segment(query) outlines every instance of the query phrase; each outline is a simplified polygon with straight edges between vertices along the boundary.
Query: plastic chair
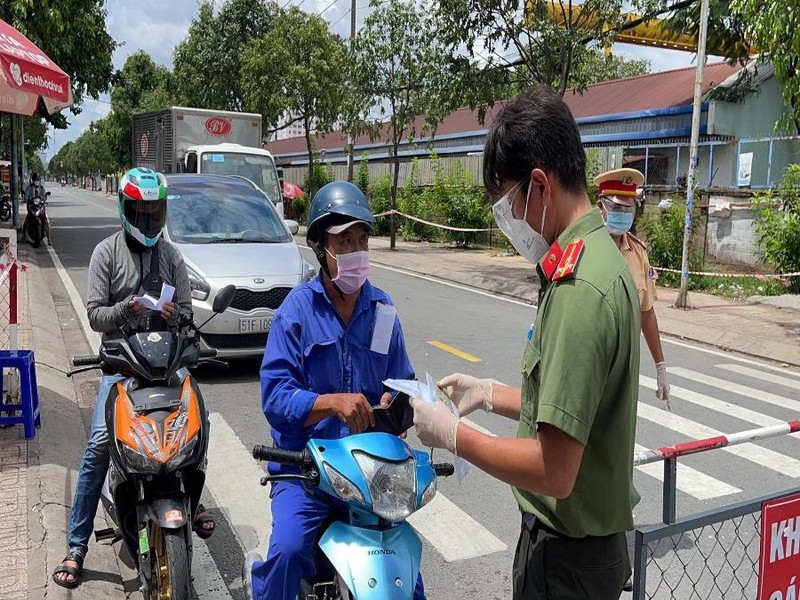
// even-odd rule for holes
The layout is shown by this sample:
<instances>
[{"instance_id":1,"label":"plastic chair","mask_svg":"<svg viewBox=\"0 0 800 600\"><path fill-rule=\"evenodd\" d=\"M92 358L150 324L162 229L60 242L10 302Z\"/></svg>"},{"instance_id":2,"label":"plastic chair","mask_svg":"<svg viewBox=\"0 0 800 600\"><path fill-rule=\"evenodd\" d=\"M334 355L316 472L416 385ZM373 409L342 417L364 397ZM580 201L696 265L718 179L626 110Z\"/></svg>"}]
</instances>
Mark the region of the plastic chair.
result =
<instances>
[{"instance_id":1,"label":"plastic chair","mask_svg":"<svg viewBox=\"0 0 800 600\"><path fill-rule=\"evenodd\" d=\"M4 426L22 423L24 427L25 438L29 440L35 438L36 428L40 426L40 411L34 354L33 350L0 350L0 368L11 368L19 370L20 380L20 403L15 404L7 403L0 404L0 426ZM0 399L4 398L2 377L0 377ZM22 416L7 414L20 411Z\"/></svg>"}]
</instances>

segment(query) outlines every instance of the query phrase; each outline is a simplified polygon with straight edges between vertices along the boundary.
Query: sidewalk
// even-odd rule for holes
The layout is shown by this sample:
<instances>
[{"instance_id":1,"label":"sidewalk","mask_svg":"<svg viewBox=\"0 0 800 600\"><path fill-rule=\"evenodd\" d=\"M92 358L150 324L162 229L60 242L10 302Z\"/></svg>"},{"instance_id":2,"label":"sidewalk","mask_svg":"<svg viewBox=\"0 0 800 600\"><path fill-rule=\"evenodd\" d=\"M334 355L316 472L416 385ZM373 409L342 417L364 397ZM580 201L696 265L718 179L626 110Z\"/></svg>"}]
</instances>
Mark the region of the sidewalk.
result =
<instances>
[{"instance_id":1,"label":"sidewalk","mask_svg":"<svg viewBox=\"0 0 800 600\"><path fill-rule=\"evenodd\" d=\"M63 287L44 246L34 250L28 243L17 246L14 230L0 228L0 237L8 237L12 251L28 269L18 275L19 349L33 349L35 353L41 416L41 425L34 440L26 442L21 424L0 429L0 548L5 564L0 580L0 598L7 600L43 599L54 600L77 598L95 600L124 597L122 573L127 569L119 564L115 549L91 543L86 571L93 571L92 576L75 592L53 584L50 574L66 553L66 525L72 500L77 471L87 440L87 428L96 395L96 377L90 374L71 379L64 374L69 370L69 356L89 353L89 349ZM100 528L108 527L100 510L95 526Z\"/></svg>"},{"instance_id":2,"label":"sidewalk","mask_svg":"<svg viewBox=\"0 0 800 600\"><path fill-rule=\"evenodd\" d=\"M757 303L744 300L735 300L698 292L689 292L691 310L674 308L678 290L659 287L656 313L662 335L673 337L776 362L785 366L800 367L800 295L789 295L768 299L760 298ZM522 257L484 250L465 250L441 244L396 241L396 250L390 250L388 237L376 237L370 239L370 257L372 262L503 295L535 304L538 290L538 279L532 265ZM296 238L299 244L305 245L305 227L301 229Z\"/></svg>"}]
</instances>

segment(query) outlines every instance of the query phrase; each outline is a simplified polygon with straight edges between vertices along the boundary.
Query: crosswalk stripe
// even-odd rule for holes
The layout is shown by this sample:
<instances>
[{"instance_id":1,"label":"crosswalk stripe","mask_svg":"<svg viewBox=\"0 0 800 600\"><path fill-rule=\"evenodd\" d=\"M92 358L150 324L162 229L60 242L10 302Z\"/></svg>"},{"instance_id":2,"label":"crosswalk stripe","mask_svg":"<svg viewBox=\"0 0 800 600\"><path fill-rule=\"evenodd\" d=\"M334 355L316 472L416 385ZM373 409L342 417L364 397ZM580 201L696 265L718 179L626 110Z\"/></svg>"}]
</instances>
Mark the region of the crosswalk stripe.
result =
<instances>
[{"instance_id":1,"label":"crosswalk stripe","mask_svg":"<svg viewBox=\"0 0 800 600\"><path fill-rule=\"evenodd\" d=\"M670 389L670 396L682 399L707 409L713 410L734 418L765 427L784 424L785 421L713 397L674 385ZM657 386L656 380L640 375L640 386L655 390ZM800 434L789 434L795 437L800 437Z\"/></svg>"},{"instance_id":2,"label":"crosswalk stripe","mask_svg":"<svg viewBox=\"0 0 800 600\"><path fill-rule=\"evenodd\" d=\"M218 413L209 414L210 427L209 447L206 486L225 515L233 530L244 552L256 549L263 551L266 547L271 527L271 514L268 488L259 484L260 478L266 474L222 416Z\"/></svg>"},{"instance_id":3,"label":"crosswalk stripe","mask_svg":"<svg viewBox=\"0 0 800 600\"><path fill-rule=\"evenodd\" d=\"M719 449L757 464L762 467L790 477L800 477L800 461L796 460L778 452L749 443L724 447ZM665 427L694 439L701 439L725 435L721 432L668 411L639 401L638 410L638 416L654 423L660 426Z\"/></svg>"},{"instance_id":4,"label":"crosswalk stripe","mask_svg":"<svg viewBox=\"0 0 800 600\"><path fill-rule=\"evenodd\" d=\"M257 548L263 551L266 547L271 527L271 516L268 489L259 485L259 478L265 474L219 412L209 415L211 431L206 485L218 505L225 514L245 552ZM506 545L439 492L431 503L407 520L421 535L427 539L446 560L457 560L476 557L506 549Z\"/></svg>"},{"instance_id":5,"label":"crosswalk stripe","mask_svg":"<svg viewBox=\"0 0 800 600\"><path fill-rule=\"evenodd\" d=\"M731 392L783 408L787 408L796 412L800 413L800 401L794 400L754 388L723 380L722 379L680 367L669 367L668 372L683 378Z\"/></svg>"},{"instance_id":6,"label":"crosswalk stripe","mask_svg":"<svg viewBox=\"0 0 800 600\"><path fill-rule=\"evenodd\" d=\"M197 600L224 600L232 598L227 588L224 580L217 567L205 542L194 535L191 572L192 576L192 584L195 591Z\"/></svg>"},{"instance_id":7,"label":"crosswalk stripe","mask_svg":"<svg viewBox=\"0 0 800 600\"><path fill-rule=\"evenodd\" d=\"M470 516L439 492L433 500L418 512L411 515L407 520L419 534L429 541L444 558L448 562L472 558L505 550L507 546Z\"/></svg>"},{"instance_id":8,"label":"crosswalk stripe","mask_svg":"<svg viewBox=\"0 0 800 600\"><path fill-rule=\"evenodd\" d=\"M678 462L676 485L677 489L698 499L705 500L738 493L742 490ZM637 466L638 470L662 482L664 478L663 463L658 462ZM641 452L647 449L636 443L635 448L636 452Z\"/></svg>"},{"instance_id":9,"label":"crosswalk stripe","mask_svg":"<svg viewBox=\"0 0 800 600\"><path fill-rule=\"evenodd\" d=\"M794 379L787 377L783 377L741 365L737 364L720 364L715 367L725 370L747 376L756 379L788 387L796 391L800 385L800 379Z\"/></svg>"}]
</instances>

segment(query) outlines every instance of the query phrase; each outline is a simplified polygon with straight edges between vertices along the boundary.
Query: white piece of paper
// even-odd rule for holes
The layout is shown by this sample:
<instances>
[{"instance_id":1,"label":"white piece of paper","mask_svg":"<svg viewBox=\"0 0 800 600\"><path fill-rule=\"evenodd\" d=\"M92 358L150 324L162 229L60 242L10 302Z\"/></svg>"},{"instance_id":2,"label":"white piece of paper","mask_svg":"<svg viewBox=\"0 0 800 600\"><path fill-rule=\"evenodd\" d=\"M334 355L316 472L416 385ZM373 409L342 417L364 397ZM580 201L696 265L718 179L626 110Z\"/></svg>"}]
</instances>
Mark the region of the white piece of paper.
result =
<instances>
[{"instance_id":1,"label":"white piece of paper","mask_svg":"<svg viewBox=\"0 0 800 600\"><path fill-rule=\"evenodd\" d=\"M375 320L370 350L374 352L386 355L388 352L397 312L395 306L377 303Z\"/></svg>"},{"instance_id":2,"label":"white piece of paper","mask_svg":"<svg viewBox=\"0 0 800 600\"><path fill-rule=\"evenodd\" d=\"M147 293L143 296L135 296L133 299L146 308L159 311L162 309L165 303L172 301L174 295L175 289L174 287L164 282L162 286L160 297L157 299Z\"/></svg>"}]
</instances>

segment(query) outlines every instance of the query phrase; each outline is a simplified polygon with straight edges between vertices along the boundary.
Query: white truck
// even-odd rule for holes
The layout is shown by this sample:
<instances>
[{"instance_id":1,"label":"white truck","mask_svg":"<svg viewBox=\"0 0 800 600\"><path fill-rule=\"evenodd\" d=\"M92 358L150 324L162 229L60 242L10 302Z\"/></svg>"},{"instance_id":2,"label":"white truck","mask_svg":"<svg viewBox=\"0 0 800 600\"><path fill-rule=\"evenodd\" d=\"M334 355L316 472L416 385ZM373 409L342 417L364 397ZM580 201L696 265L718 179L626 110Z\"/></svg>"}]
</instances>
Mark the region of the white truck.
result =
<instances>
[{"instance_id":1,"label":"white truck","mask_svg":"<svg viewBox=\"0 0 800 600\"><path fill-rule=\"evenodd\" d=\"M260 114L212 110L183 107L171 107L166 109L133 115L132 122L133 166L150 168L163 173L200 173L243 176L251 180L265 193L275 206L280 216L284 216L282 185L272 154L261 148L262 136L262 118Z\"/></svg>"}]
</instances>

